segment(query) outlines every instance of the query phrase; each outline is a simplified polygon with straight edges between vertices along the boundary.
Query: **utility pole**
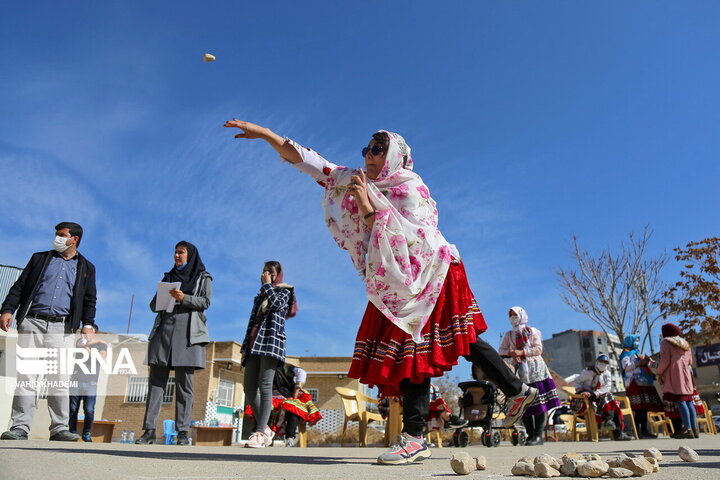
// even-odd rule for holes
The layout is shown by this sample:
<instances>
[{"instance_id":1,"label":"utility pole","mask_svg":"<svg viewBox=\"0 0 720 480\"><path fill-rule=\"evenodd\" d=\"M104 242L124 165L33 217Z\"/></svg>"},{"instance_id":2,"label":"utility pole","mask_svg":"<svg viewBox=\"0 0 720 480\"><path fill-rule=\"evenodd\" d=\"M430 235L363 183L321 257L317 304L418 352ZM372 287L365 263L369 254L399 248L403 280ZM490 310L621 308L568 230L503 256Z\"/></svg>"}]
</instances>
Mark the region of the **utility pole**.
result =
<instances>
[{"instance_id":1,"label":"utility pole","mask_svg":"<svg viewBox=\"0 0 720 480\"><path fill-rule=\"evenodd\" d=\"M127 328L126 334L129 335L131 325L131 321L133 309L134 301L134 294L132 294L131 299Z\"/></svg>"}]
</instances>

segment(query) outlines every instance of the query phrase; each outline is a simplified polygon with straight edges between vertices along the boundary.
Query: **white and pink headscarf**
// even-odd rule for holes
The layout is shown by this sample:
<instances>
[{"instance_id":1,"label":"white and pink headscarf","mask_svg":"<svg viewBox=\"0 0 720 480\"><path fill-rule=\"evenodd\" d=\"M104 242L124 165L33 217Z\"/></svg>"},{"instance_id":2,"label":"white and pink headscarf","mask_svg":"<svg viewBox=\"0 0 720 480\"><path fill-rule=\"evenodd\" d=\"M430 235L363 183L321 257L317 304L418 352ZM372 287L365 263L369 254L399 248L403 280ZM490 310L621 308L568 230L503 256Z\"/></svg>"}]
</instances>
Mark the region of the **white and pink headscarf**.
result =
<instances>
[{"instance_id":1,"label":"white and pink headscarf","mask_svg":"<svg viewBox=\"0 0 720 480\"><path fill-rule=\"evenodd\" d=\"M421 332L434 308L446 277L451 260L460 256L454 245L448 243L439 230L436 204L419 175L412 171L413 165L410 148L399 134L384 131L390 139L384 167L375 181L368 179L368 196L376 212L373 228L369 231L360 214L354 198L347 191L350 179L357 171L341 167L333 169L328 175L323 203L327 226L338 245L348 251L353 263L365 282L368 299L391 321L418 342L422 340Z\"/></svg>"}]
</instances>

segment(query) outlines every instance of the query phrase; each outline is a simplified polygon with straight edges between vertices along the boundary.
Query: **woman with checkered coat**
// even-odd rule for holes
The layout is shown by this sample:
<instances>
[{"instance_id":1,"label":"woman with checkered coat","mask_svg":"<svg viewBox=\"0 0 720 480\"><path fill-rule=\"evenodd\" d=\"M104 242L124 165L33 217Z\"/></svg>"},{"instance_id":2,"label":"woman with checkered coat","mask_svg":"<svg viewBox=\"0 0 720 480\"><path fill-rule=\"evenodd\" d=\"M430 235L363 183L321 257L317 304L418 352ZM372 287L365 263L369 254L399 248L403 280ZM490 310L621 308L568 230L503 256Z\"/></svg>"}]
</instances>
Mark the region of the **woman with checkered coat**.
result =
<instances>
[{"instance_id":1,"label":"woman with checkered coat","mask_svg":"<svg viewBox=\"0 0 720 480\"><path fill-rule=\"evenodd\" d=\"M267 426L272 409L272 388L276 367L285 361L286 346L285 321L289 315L294 315L294 288L290 285L282 283L283 274L280 262L270 261L265 263L261 277L261 290L255 297L244 341L241 348L245 370L244 390L247 404L253 410L256 426L245 447L262 448L270 446L274 432ZM258 389L260 398L258 403Z\"/></svg>"}]
</instances>

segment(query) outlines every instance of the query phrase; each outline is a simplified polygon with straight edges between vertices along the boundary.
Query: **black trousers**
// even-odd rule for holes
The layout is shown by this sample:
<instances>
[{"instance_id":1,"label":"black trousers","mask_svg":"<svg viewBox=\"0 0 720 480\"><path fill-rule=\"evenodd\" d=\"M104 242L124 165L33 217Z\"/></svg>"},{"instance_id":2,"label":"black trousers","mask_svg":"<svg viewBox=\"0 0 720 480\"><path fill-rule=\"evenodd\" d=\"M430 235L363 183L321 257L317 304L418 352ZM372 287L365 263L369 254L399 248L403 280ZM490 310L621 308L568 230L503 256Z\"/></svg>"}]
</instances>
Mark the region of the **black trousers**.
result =
<instances>
[{"instance_id":1,"label":"black trousers","mask_svg":"<svg viewBox=\"0 0 720 480\"><path fill-rule=\"evenodd\" d=\"M509 369L495 349L479 337L476 342L470 345L470 354L464 358L483 371L486 377L509 397L517 395L521 392L523 384ZM403 393L403 431L411 435L418 437L422 435L424 431L427 417L429 413L429 401L430 379L426 378L421 384L413 383L406 379L400 382L400 388Z\"/></svg>"},{"instance_id":2,"label":"black trousers","mask_svg":"<svg viewBox=\"0 0 720 480\"><path fill-rule=\"evenodd\" d=\"M300 417L292 413L285 411L285 438L295 437L297 433L297 429Z\"/></svg>"}]
</instances>

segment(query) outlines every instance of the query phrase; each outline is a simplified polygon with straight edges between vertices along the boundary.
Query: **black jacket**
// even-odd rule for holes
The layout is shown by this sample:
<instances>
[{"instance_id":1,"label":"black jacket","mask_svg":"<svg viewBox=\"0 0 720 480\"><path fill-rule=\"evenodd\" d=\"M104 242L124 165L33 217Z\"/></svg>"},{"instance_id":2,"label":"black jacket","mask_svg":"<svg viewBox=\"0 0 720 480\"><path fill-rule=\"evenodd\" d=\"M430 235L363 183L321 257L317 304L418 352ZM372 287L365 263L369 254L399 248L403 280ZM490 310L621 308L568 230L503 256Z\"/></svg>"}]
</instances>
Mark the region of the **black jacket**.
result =
<instances>
[{"instance_id":1,"label":"black jacket","mask_svg":"<svg viewBox=\"0 0 720 480\"><path fill-rule=\"evenodd\" d=\"M40 279L53 254L53 250L34 253L18 279L10 289L1 308L3 313L17 311L16 318L18 326L28 313ZM96 294L95 271L94 265L78 252L77 274L70 307L71 325L72 331L80 328L81 324L94 324L96 309Z\"/></svg>"}]
</instances>

